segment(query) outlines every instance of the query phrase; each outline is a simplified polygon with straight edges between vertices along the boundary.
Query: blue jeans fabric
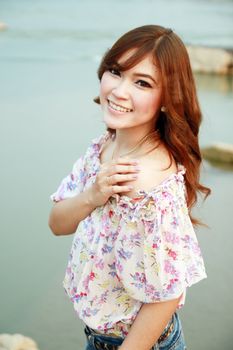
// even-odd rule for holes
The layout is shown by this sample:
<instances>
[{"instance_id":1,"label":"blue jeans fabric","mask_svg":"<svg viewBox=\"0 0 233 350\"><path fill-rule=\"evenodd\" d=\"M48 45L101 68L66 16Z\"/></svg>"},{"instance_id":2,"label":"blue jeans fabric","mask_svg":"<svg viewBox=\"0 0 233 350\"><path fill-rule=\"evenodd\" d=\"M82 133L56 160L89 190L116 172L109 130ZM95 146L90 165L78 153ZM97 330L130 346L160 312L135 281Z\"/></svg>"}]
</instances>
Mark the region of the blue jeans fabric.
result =
<instances>
[{"instance_id":1,"label":"blue jeans fabric","mask_svg":"<svg viewBox=\"0 0 233 350\"><path fill-rule=\"evenodd\" d=\"M173 322L174 327L172 331L165 339L160 342L158 342L153 346L151 350L183 350L187 349L184 338L181 322L177 313L174 313L170 322ZM119 337L113 337L106 335L95 334L87 337L87 345L85 350L100 350L109 349L108 345L111 345L111 350L117 350L122 343L124 339ZM98 341L102 341L102 345L99 345Z\"/></svg>"}]
</instances>

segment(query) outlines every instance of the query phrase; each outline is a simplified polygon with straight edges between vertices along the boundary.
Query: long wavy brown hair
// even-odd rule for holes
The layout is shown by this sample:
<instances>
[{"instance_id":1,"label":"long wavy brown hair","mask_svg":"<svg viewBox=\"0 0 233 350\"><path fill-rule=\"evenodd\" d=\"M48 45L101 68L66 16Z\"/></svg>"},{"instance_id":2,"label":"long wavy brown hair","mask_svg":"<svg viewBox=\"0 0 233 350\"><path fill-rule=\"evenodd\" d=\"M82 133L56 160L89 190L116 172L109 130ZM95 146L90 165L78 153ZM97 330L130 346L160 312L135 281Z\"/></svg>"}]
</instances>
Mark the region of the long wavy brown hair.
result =
<instances>
[{"instance_id":1,"label":"long wavy brown hair","mask_svg":"<svg viewBox=\"0 0 233 350\"><path fill-rule=\"evenodd\" d=\"M190 216L193 224L200 224L200 221L191 216L191 209L197 201L197 195L199 191L206 197L211 193L210 189L200 184L200 167L202 159L199 146L198 138L199 128L202 118L201 112L198 101L195 84L187 51L181 39L170 29L155 25L147 25L131 30L118 39L114 45L105 54L100 64L98 71L98 78L101 79L105 71L114 66L119 66L118 61L123 54L132 49L132 54L120 67L121 70L127 70L133 67L148 55L152 55L154 63L160 72L162 88L162 104L166 108L161 111L156 121L155 130L159 130L160 136L168 151L175 161L183 165L186 169L185 177L187 194L186 197ZM99 96L93 100L100 104ZM114 130L109 129L114 134Z\"/></svg>"}]
</instances>

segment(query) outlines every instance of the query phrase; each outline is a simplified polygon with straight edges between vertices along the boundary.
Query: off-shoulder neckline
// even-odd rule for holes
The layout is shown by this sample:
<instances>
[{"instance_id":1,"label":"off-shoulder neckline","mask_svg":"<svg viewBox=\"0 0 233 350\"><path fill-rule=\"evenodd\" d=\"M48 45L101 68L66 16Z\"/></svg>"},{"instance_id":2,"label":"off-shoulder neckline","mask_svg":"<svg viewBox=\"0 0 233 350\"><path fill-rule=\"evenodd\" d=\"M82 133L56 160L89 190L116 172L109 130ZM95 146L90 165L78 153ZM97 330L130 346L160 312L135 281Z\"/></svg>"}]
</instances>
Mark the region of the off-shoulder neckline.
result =
<instances>
[{"instance_id":1,"label":"off-shoulder neckline","mask_svg":"<svg viewBox=\"0 0 233 350\"><path fill-rule=\"evenodd\" d=\"M150 190L144 190L142 189L135 191L136 196L134 197L130 197L126 195L121 195L115 194L110 197L116 198L118 202L135 203L136 203L140 200L145 199L143 198L153 197L154 194L161 190L164 186L168 184L173 180L181 180L183 183L183 175L184 175L186 171L185 167L181 164L177 162L177 172L172 173L157 185L152 187ZM97 143L99 147L96 149L96 157L99 164L100 165L101 164L100 159L101 152L103 148L104 145L111 136L111 132L107 131L93 144Z\"/></svg>"}]
</instances>

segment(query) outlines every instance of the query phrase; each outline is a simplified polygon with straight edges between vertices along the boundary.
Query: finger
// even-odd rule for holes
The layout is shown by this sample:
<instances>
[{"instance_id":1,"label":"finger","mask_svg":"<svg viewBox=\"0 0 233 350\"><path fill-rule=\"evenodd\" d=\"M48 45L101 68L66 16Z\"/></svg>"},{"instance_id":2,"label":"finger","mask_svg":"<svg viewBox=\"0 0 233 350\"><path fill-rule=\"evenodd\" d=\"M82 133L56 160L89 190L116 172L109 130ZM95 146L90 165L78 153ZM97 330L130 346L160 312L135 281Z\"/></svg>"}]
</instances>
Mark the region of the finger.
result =
<instances>
[{"instance_id":1,"label":"finger","mask_svg":"<svg viewBox=\"0 0 233 350\"><path fill-rule=\"evenodd\" d=\"M108 186L113 184L111 184L111 180L110 176L106 176L106 183Z\"/></svg>"},{"instance_id":2,"label":"finger","mask_svg":"<svg viewBox=\"0 0 233 350\"><path fill-rule=\"evenodd\" d=\"M140 169L138 165L112 165L109 170L109 174L110 176L114 174L129 173L137 173L141 170Z\"/></svg>"},{"instance_id":3,"label":"finger","mask_svg":"<svg viewBox=\"0 0 233 350\"><path fill-rule=\"evenodd\" d=\"M124 164L128 165L126 164L131 165L137 165L139 163L138 160L125 157L120 157L116 159L114 159L112 160L112 164L115 165L120 164L124 165Z\"/></svg>"},{"instance_id":4,"label":"finger","mask_svg":"<svg viewBox=\"0 0 233 350\"><path fill-rule=\"evenodd\" d=\"M122 182L132 181L137 179L138 178L138 174L137 173L134 173L130 174L126 174L128 175L122 174L115 174L107 178L107 184L112 185Z\"/></svg>"},{"instance_id":5,"label":"finger","mask_svg":"<svg viewBox=\"0 0 233 350\"><path fill-rule=\"evenodd\" d=\"M121 186L116 185L112 186L112 193L114 193L117 194L115 193L129 192L133 190L133 186Z\"/></svg>"}]
</instances>

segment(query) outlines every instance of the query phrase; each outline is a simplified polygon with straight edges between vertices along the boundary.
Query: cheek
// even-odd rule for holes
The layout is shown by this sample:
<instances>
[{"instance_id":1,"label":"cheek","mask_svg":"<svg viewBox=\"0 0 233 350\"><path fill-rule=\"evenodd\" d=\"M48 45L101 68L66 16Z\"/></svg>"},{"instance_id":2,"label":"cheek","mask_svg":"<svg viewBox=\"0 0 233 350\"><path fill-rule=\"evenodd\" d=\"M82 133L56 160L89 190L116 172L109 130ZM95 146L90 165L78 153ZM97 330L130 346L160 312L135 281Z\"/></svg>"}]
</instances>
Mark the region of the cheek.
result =
<instances>
[{"instance_id":1,"label":"cheek","mask_svg":"<svg viewBox=\"0 0 233 350\"><path fill-rule=\"evenodd\" d=\"M158 110L159 108L160 110L161 100L161 94L158 94L154 95L155 94L142 98L138 99L137 102L138 106L140 106L140 109L150 114L152 114L151 113L155 115Z\"/></svg>"},{"instance_id":2,"label":"cheek","mask_svg":"<svg viewBox=\"0 0 233 350\"><path fill-rule=\"evenodd\" d=\"M156 96L151 102L152 107L157 113L158 108L159 110L161 106L161 93L157 95Z\"/></svg>"},{"instance_id":3,"label":"cheek","mask_svg":"<svg viewBox=\"0 0 233 350\"><path fill-rule=\"evenodd\" d=\"M159 88L156 93L151 100L151 105L156 114L157 114L158 110L160 110L161 106L162 98L162 93L161 88Z\"/></svg>"}]
</instances>

